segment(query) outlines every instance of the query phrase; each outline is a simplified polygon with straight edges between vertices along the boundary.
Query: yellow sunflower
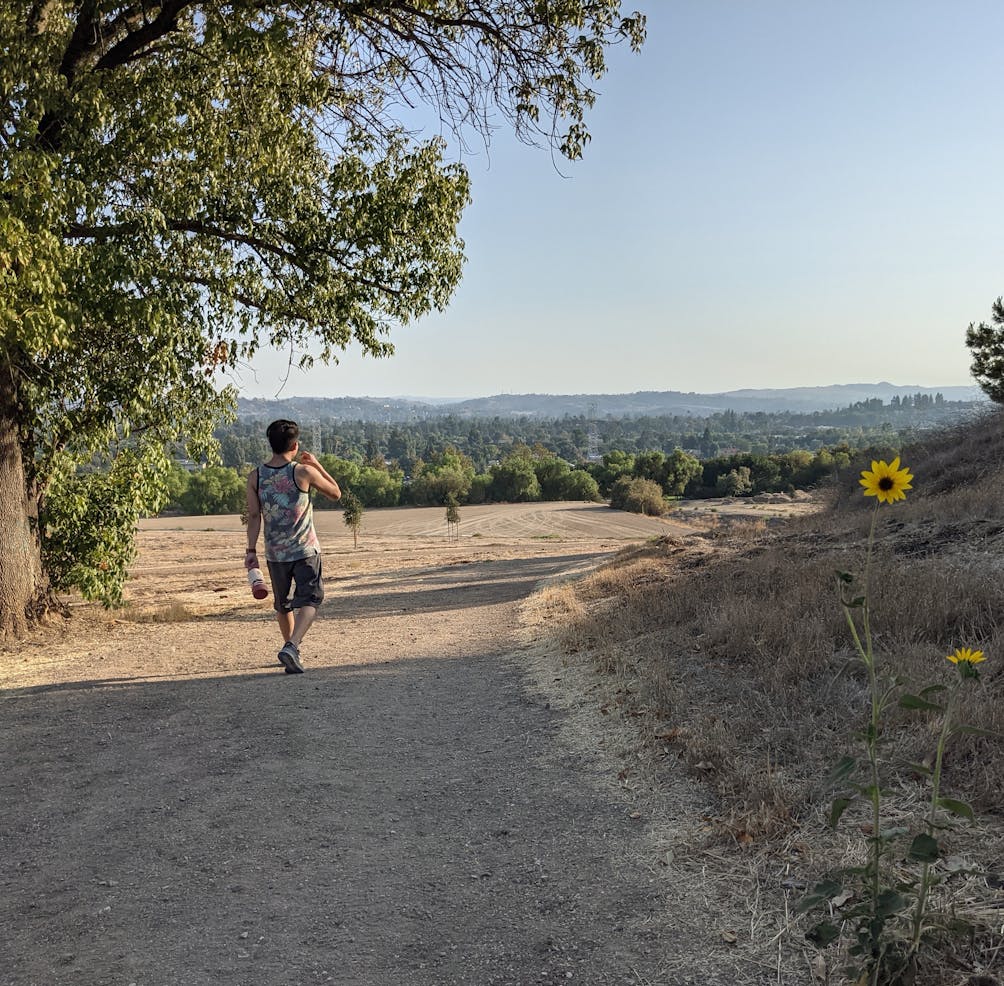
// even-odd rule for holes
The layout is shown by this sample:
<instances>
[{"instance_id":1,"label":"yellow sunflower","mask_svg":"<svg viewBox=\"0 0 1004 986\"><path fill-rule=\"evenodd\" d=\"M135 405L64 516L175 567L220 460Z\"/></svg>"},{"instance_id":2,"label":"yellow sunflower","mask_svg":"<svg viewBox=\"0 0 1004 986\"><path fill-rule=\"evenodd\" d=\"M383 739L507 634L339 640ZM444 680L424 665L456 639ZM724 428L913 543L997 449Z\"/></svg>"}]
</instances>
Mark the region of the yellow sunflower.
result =
<instances>
[{"instance_id":1,"label":"yellow sunflower","mask_svg":"<svg viewBox=\"0 0 1004 986\"><path fill-rule=\"evenodd\" d=\"M864 470L859 481L864 488L864 496L876 496L879 502L892 503L905 497L905 491L912 489L911 483L913 476L906 467L900 469L900 460L897 456L890 464L883 461L873 461L871 470Z\"/></svg>"},{"instance_id":2,"label":"yellow sunflower","mask_svg":"<svg viewBox=\"0 0 1004 986\"><path fill-rule=\"evenodd\" d=\"M974 651L968 648L957 648L953 654L947 655L946 659L956 665L963 664L975 665L984 661L985 657L982 651Z\"/></svg>"}]
</instances>

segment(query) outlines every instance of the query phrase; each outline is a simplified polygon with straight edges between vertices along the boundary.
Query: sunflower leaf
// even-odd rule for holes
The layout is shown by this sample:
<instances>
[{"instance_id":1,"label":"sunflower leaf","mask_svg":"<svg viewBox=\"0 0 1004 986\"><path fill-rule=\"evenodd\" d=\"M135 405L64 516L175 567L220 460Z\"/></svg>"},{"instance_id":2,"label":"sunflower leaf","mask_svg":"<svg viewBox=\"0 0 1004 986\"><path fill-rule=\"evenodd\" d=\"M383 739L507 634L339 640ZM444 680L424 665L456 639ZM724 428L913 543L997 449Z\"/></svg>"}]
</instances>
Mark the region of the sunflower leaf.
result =
<instances>
[{"instance_id":1,"label":"sunflower leaf","mask_svg":"<svg viewBox=\"0 0 1004 986\"><path fill-rule=\"evenodd\" d=\"M922 863L935 863L941 854L937 840L930 835L922 832L916 836L912 842L908 854L909 858Z\"/></svg>"},{"instance_id":2,"label":"sunflower leaf","mask_svg":"<svg viewBox=\"0 0 1004 986\"><path fill-rule=\"evenodd\" d=\"M937 800L937 805L945 809L958 816L974 820L974 812L971 806L964 802L949 798L939 797Z\"/></svg>"},{"instance_id":3,"label":"sunflower leaf","mask_svg":"<svg viewBox=\"0 0 1004 986\"><path fill-rule=\"evenodd\" d=\"M804 897L799 900L795 906L795 912L800 914L808 911L822 904L827 903L842 892L842 885L837 881L830 879L816 884Z\"/></svg>"},{"instance_id":4,"label":"sunflower leaf","mask_svg":"<svg viewBox=\"0 0 1004 986\"><path fill-rule=\"evenodd\" d=\"M920 696L907 693L901 696L898 703L899 707L910 710L927 710L941 712L945 711L944 706L930 702Z\"/></svg>"},{"instance_id":5,"label":"sunflower leaf","mask_svg":"<svg viewBox=\"0 0 1004 986\"><path fill-rule=\"evenodd\" d=\"M824 948L838 938L840 933L838 927L831 922L823 921L816 925L807 932L805 938L811 942L819 948Z\"/></svg>"},{"instance_id":6,"label":"sunflower leaf","mask_svg":"<svg viewBox=\"0 0 1004 986\"><path fill-rule=\"evenodd\" d=\"M962 724L952 728L951 732L954 734L964 734L971 735L994 738L1000 738L1001 734L997 732L967 725Z\"/></svg>"},{"instance_id":7,"label":"sunflower leaf","mask_svg":"<svg viewBox=\"0 0 1004 986\"><path fill-rule=\"evenodd\" d=\"M848 777L855 770L858 762L856 758L848 755L843 757L831 770L828 774L826 780L827 786L831 787L835 786Z\"/></svg>"},{"instance_id":8,"label":"sunflower leaf","mask_svg":"<svg viewBox=\"0 0 1004 986\"><path fill-rule=\"evenodd\" d=\"M885 890L879 896L875 904L875 915L880 918L893 916L906 908L907 901L904 896L893 890Z\"/></svg>"},{"instance_id":9,"label":"sunflower leaf","mask_svg":"<svg viewBox=\"0 0 1004 986\"><path fill-rule=\"evenodd\" d=\"M836 798L832 803L828 819L829 828L836 829L841 816L854 799L850 798Z\"/></svg>"}]
</instances>

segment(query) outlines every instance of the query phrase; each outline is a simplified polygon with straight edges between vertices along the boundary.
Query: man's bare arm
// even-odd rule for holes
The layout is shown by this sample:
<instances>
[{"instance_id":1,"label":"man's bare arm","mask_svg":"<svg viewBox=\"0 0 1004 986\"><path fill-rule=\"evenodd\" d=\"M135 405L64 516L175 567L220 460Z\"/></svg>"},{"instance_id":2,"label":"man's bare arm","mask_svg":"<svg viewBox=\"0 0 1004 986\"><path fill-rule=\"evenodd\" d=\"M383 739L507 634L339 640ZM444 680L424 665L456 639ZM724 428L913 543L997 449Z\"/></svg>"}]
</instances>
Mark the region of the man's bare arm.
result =
<instances>
[{"instance_id":1,"label":"man's bare arm","mask_svg":"<svg viewBox=\"0 0 1004 986\"><path fill-rule=\"evenodd\" d=\"M326 497L332 500L337 500L341 498L341 491L339 485L326 471L314 455L308 452L300 452L299 466L304 469L304 477L310 487L315 488Z\"/></svg>"},{"instance_id":2,"label":"man's bare arm","mask_svg":"<svg viewBox=\"0 0 1004 986\"><path fill-rule=\"evenodd\" d=\"M248 476L247 485L247 542L248 548L245 558L245 567L250 568L257 567L256 547L261 528L261 512L257 486L257 470Z\"/></svg>"}]
</instances>

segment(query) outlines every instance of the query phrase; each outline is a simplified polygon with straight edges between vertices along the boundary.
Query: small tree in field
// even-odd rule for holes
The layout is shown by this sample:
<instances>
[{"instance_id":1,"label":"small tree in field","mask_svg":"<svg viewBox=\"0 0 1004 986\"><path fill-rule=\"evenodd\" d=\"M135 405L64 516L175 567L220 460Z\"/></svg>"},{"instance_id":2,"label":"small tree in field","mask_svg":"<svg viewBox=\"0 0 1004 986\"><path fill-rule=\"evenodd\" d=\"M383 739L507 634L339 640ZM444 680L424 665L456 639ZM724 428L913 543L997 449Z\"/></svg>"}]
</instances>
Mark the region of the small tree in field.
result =
<instances>
[{"instance_id":1,"label":"small tree in field","mask_svg":"<svg viewBox=\"0 0 1004 986\"><path fill-rule=\"evenodd\" d=\"M353 536L354 548L358 548L358 531L361 525L364 509L361 501L353 493L346 491L341 498L344 523L351 529Z\"/></svg>"},{"instance_id":2,"label":"small tree in field","mask_svg":"<svg viewBox=\"0 0 1004 986\"><path fill-rule=\"evenodd\" d=\"M448 537L452 540L459 541L459 525L460 521L459 504L455 496L450 492L446 498L446 520L448 527Z\"/></svg>"}]
</instances>

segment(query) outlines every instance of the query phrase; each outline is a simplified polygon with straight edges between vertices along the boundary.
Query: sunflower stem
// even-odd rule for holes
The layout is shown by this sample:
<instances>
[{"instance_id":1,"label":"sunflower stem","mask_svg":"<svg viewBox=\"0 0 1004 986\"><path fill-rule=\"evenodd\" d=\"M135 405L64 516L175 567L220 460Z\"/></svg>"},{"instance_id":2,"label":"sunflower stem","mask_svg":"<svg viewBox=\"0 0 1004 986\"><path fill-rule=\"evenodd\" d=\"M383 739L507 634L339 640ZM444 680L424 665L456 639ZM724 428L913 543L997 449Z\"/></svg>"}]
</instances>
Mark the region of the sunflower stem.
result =
<instances>
[{"instance_id":1,"label":"sunflower stem","mask_svg":"<svg viewBox=\"0 0 1004 986\"><path fill-rule=\"evenodd\" d=\"M930 805L926 822L927 834L933 836L935 829L935 825L945 747L950 736L953 716L958 690L954 689L951 694L945 712L937 744L935 762L933 766ZM914 913L911 946L911 952L916 953L919 949L920 942L923 931L923 921L927 898L930 888L930 862L923 862L919 887Z\"/></svg>"},{"instance_id":2,"label":"sunflower stem","mask_svg":"<svg viewBox=\"0 0 1004 986\"><path fill-rule=\"evenodd\" d=\"M872 811L872 832L870 843L868 878L870 893L871 926L874 930L878 924L878 911L881 888L881 799L878 745L881 717L884 701L880 693L870 625L869 581L879 503L876 501L869 530L863 579L863 601L860 633L853 617L851 608L845 605L844 611L855 646L867 670L870 696L870 717L865 743L871 781L870 799ZM879 942L877 936L871 941L873 972L877 972L879 964Z\"/></svg>"}]
</instances>

